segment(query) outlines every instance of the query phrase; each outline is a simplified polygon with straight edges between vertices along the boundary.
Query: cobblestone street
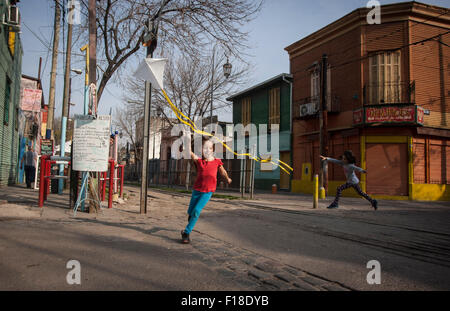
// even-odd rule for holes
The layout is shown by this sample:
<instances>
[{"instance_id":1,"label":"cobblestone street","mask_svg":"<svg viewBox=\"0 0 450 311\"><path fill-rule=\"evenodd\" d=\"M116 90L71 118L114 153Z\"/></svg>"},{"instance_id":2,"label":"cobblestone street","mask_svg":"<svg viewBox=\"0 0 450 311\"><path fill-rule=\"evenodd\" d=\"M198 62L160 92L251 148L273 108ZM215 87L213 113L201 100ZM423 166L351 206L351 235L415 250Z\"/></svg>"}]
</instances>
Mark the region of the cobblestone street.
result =
<instances>
[{"instance_id":1,"label":"cobblestone street","mask_svg":"<svg viewBox=\"0 0 450 311\"><path fill-rule=\"evenodd\" d=\"M203 212L191 237L193 243L186 245L180 244L180 233L187 221L186 210L190 195L153 189L149 190L149 211L147 216L139 215L139 188L127 186L126 191L130 198L123 204L115 204L111 210L102 208L99 214L74 213L63 205L68 196L50 194L48 204L42 209L36 208L37 192L19 187L4 187L0 199L0 250L4 255L0 261L1 289L6 290L117 290L262 290L277 291L414 290L449 289L449 210L448 206L440 203L426 204L415 202L382 202L377 213L369 208L364 200L344 199L341 210L331 212L324 209L326 202L322 202L319 210L311 209L308 196L285 196L284 207L274 202L275 207L270 207L263 194L255 200L212 199ZM66 263L73 258L81 263L82 282L80 286L66 284ZM380 260L382 272L382 285L368 285L366 280L368 260Z\"/></svg>"}]
</instances>

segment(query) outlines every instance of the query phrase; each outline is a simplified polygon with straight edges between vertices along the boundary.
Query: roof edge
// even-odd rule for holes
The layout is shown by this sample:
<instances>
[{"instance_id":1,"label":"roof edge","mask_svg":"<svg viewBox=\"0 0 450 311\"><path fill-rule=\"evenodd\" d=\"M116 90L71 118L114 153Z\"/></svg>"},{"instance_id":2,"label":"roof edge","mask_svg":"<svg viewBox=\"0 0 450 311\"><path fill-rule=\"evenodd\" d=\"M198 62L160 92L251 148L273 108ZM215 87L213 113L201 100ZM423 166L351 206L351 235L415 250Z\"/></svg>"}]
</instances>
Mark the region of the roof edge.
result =
<instances>
[{"instance_id":1,"label":"roof edge","mask_svg":"<svg viewBox=\"0 0 450 311\"><path fill-rule=\"evenodd\" d=\"M231 96L225 99L228 101L233 101L234 98L240 97L249 93L256 90L273 83L284 78L292 79L294 75L286 73L282 73L269 79L262 82L244 90Z\"/></svg>"}]
</instances>

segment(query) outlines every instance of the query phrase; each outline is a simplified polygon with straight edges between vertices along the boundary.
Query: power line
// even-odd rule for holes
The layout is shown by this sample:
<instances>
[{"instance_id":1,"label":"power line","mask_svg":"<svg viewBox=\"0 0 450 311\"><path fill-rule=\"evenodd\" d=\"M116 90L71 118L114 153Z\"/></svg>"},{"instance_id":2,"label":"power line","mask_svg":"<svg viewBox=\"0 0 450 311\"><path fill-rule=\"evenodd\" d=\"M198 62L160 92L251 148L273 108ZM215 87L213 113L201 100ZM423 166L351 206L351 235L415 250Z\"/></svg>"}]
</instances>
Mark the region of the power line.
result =
<instances>
[{"instance_id":1,"label":"power line","mask_svg":"<svg viewBox=\"0 0 450 311\"><path fill-rule=\"evenodd\" d=\"M337 53L329 54L328 57L339 55L344 53L352 49L357 47L361 47L364 43L366 45L369 43L374 42L372 41L383 39L393 35L398 32L403 31L404 31L404 28L402 27L390 33L370 40L362 42L357 45L352 46L344 50ZM450 11L446 10L445 12L437 16L434 16L420 22L415 22L417 23L408 27L409 30L416 26L421 25L430 20L438 18L449 13ZM307 72L309 71L309 67L307 68L302 70L298 70L294 72L291 74L295 74L299 72ZM357 61L366 59L368 57L363 57L365 58L361 58L357 59ZM403 47L397 49L393 49L393 50L397 50L403 48ZM444 34L448 34L450 32L448 32ZM426 39L429 40L429 38ZM418 42L421 43L421 41ZM431 37L434 38L436 37Z\"/></svg>"},{"instance_id":2,"label":"power line","mask_svg":"<svg viewBox=\"0 0 450 311\"><path fill-rule=\"evenodd\" d=\"M339 55L344 53L352 49L357 47L361 47L363 44L366 45L372 42L389 37L397 33L398 32L406 30L402 27L390 33L370 40L362 42L357 45L352 46L338 53L336 53L328 55L328 57ZM446 10L445 12L435 17L434 16L430 18L420 22L416 22L416 24L409 26L408 29L410 30L415 27L419 25L421 25L430 20L438 18L449 13L449 10Z\"/></svg>"},{"instance_id":3,"label":"power line","mask_svg":"<svg viewBox=\"0 0 450 311\"><path fill-rule=\"evenodd\" d=\"M400 50L407 47L424 43L428 41L434 40L436 38L441 36L442 35L446 35L450 33L450 30L444 33L426 39L411 43L403 45L403 46L393 49L389 50L391 51L395 51ZM373 56L374 55L369 54L360 58L349 61L333 66L331 66L332 69L347 65L355 62L364 60L369 58Z\"/></svg>"},{"instance_id":4,"label":"power line","mask_svg":"<svg viewBox=\"0 0 450 311\"><path fill-rule=\"evenodd\" d=\"M424 39L419 41L407 44L404 45L397 48L391 49L388 51L395 51L403 49L410 46L415 45L426 43L426 42L434 40L439 37L442 36L446 35L450 33L450 29L449 31L430 37ZM332 66L330 66L331 69L335 69L344 66L357 62L359 62L367 59L373 56L373 54L366 54L368 55L358 58L352 59L336 65ZM292 72L292 74L304 73L304 76L300 76L303 78L308 78L308 72L310 71L310 67L308 67L303 69ZM433 69L437 69L439 68L435 68Z\"/></svg>"},{"instance_id":5,"label":"power line","mask_svg":"<svg viewBox=\"0 0 450 311\"><path fill-rule=\"evenodd\" d=\"M22 21L21 23L32 33L34 37L40 41L47 50L48 51L52 51L52 49L46 44L42 38L41 38L34 32L29 27L26 23ZM73 53L74 52L70 53L75 56L83 57L84 59L85 55L81 54ZM64 51L59 51L58 49L57 53L65 55L67 53ZM44 52L43 50L42 52Z\"/></svg>"}]
</instances>

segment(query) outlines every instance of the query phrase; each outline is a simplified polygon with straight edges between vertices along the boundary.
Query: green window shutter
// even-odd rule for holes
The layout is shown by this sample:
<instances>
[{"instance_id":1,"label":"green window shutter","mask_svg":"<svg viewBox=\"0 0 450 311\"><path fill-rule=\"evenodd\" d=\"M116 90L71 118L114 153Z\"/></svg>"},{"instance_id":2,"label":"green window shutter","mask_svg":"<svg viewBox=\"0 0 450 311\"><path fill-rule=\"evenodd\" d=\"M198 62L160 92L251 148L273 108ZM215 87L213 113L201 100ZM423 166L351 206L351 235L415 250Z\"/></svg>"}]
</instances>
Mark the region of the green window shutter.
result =
<instances>
[{"instance_id":1,"label":"green window shutter","mask_svg":"<svg viewBox=\"0 0 450 311\"><path fill-rule=\"evenodd\" d=\"M9 121L9 117L10 99L11 87L11 83L7 77L6 82L5 92L4 105L4 124L7 125L8 125Z\"/></svg>"}]
</instances>

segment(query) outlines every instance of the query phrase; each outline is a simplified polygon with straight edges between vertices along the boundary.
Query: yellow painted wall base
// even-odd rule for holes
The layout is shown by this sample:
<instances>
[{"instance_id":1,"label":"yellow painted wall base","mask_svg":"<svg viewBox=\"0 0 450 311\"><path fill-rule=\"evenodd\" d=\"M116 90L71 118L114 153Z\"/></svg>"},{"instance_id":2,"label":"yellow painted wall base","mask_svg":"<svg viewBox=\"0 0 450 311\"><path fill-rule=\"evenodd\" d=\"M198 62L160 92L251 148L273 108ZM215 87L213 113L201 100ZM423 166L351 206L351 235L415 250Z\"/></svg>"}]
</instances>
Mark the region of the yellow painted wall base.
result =
<instances>
[{"instance_id":1,"label":"yellow painted wall base","mask_svg":"<svg viewBox=\"0 0 450 311\"><path fill-rule=\"evenodd\" d=\"M292 180L292 192L294 193L313 194L314 185L313 181L301 180ZM336 194L337 187L345 183L345 181L328 181L328 196L335 196ZM358 198L360 197L356 191L352 187L343 191L342 194L343 197L354 197ZM363 190L363 182L360 185Z\"/></svg>"},{"instance_id":2,"label":"yellow painted wall base","mask_svg":"<svg viewBox=\"0 0 450 311\"><path fill-rule=\"evenodd\" d=\"M428 184L412 184L412 200L425 201L450 201L450 185Z\"/></svg>"},{"instance_id":3,"label":"yellow painted wall base","mask_svg":"<svg viewBox=\"0 0 450 311\"><path fill-rule=\"evenodd\" d=\"M291 185L292 192L294 193L313 194L314 188L314 184L312 181L302 180L292 180Z\"/></svg>"},{"instance_id":4,"label":"yellow painted wall base","mask_svg":"<svg viewBox=\"0 0 450 311\"><path fill-rule=\"evenodd\" d=\"M428 184L412 184L412 193L411 200L420 201L450 201L450 185ZM313 194L314 185L313 181L299 180L292 180L292 192L296 193ZM335 196L337 187L345 183L344 181L329 181L328 186L328 197ZM405 196L377 195L372 195L370 196L376 199L389 200L409 200L409 197ZM353 188L343 190L342 197L353 197L360 198L360 197ZM360 185L363 190L364 183L361 182Z\"/></svg>"}]
</instances>

